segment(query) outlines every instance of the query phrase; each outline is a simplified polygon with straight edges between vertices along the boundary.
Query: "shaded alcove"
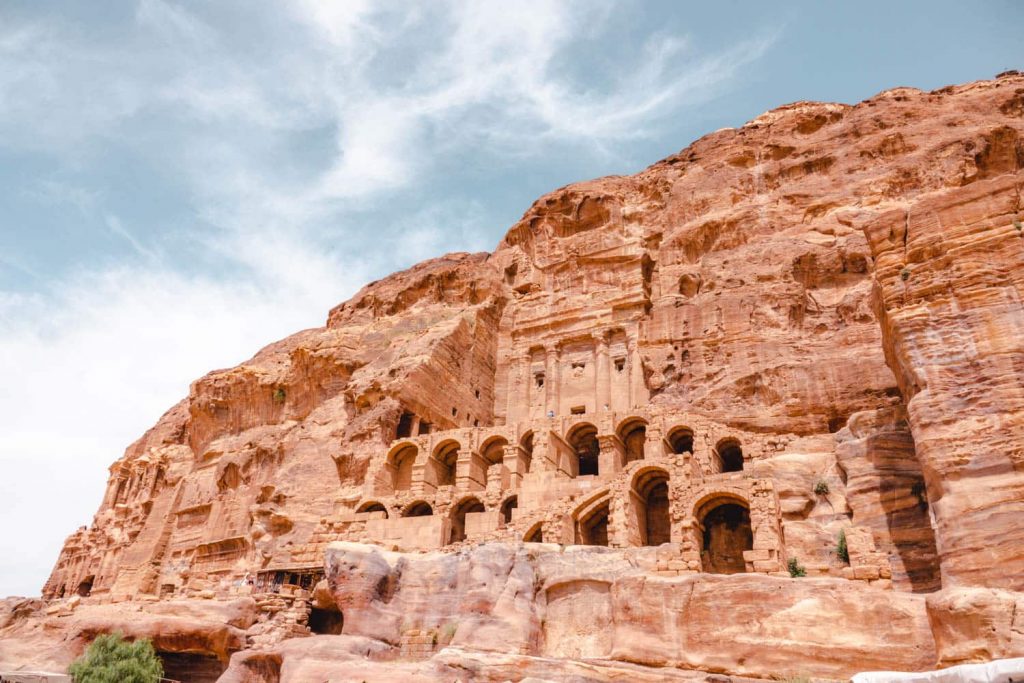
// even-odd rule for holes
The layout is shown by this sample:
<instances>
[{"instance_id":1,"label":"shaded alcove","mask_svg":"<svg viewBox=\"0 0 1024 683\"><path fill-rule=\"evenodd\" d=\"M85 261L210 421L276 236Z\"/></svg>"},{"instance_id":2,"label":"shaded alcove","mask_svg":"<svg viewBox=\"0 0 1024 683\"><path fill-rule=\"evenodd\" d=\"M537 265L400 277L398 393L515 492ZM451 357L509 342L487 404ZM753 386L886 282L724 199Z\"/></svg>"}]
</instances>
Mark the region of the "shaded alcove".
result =
<instances>
[{"instance_id":1,"label":"shaded alcove","mask_svg":"<svg viewBox=\"0 0 1024 683\"><path fill-rule=\"evenodd\" d=\"M433 510L429 503L422 501L418 501L409 505L402 514L402 517L412 517L429 516L433 515Z\"/></svg>"},{"instance_id":2,"label":"shaded alcove","mask_svg":"<svg viewBox=\"0 0 1024 683\"><path fill-rule=\"evenodd\" d=\"M401 491L406 491L411 489L413 468L418 454L418 448L411 444L404 444L391 453L387 459L392 466L392 490L396 492Z\"/></svg>"},{"instance_id":3,"label":"shaded alcove","mask_svg":"<svg viewBox=\"0 0 1024 683\"><path fill-rule=\"evenodd\" d=\"M520 438L520 445L525 454L524 473L529 473L531 469L534 446L534 435L532 431L529 431Z\"/></svg>"},{"instance_id":4,"label":"shaded alcove","mask_svg":"<svg viewBox=\"0 0 1024 683\"><path fill-rule=\"evenodd\" d=\"M676 427L668 434L668 440L674 454L693 453L694 441L694 435L692 430L686 427Z\"/></svg>"},{"instance_id":5,"label":"shaded alcove","mask_svg":"<svg viewBox=\"0 0 1024 683\"><path fill-rule=\"evenodd\" d=\"M605 500L599 504L581 513L576 525L575 542L579 545L608 546L608 532L609 502Z\"/></svg>"},{"instance_id":6,"label":"shaded alcove","mask_svg":"<svg viewBox=\"0 0 1024 683\"><path fill-rule=\"evenodd\" d=\"M84 597L88 597L91 593L94 582L94 576L90 575L80 582L76 590L77 595Z\"/></svg>"},{"instance_id":7,"label":"shaded alcove","mask_svg":"<svg viewBox=\"0 0 1024 683\"><path fill-rule=\"evenodd\" d=\"M413 425L415 417L413 413L406 411L402 413L396 428L396 439L408 438L408 437L412 436Z\"/></svg>"},{"instance_id":8,"label":"shaded alcove","mask_svg":"<svg viewBox=\"0 0 1024 683\"><path fill-rule=\"evenodd\" d=\"M503 502L500 509L502 517L505 523L506 524L510 523L512 518L512 510L517 508L518 502L517 496L511 496Z\"/></svg>"},{"instance_id":9,"label":"shaded alcove","mask_svg":"<svg viewBox=\"0 0 1024 683\"><path fill-rule=\"evenodd\" d=\"M308 624L310 631L315 634L338 635L342 634L344 622L343 614L338 609L325 609L313 607L308 618Z\"/></svg>"},{"instance_id":10,"label":"shaded alcove","mask_svg":"<svg viewBox=\"0 0 1024 683\"><path fill-rule=\"evenodd\" d=\"M216 655L185 652L174 652L156 651L164 669L163 679L167 679L190 683L215 683L227 668L226 663L221 661Z\"/></svg>"},{"instance_id":11,"label":"shaded alcove","mask_svg":"<svg viewBox=\"0 0 1024 683\"><path fill-rule=\"evenodd\" d=\"M542 523L537 523L527 531L523 538L524 542L531 543L540 543L544 542L543 537L543 532Z\"/></svg>"},{"instance_id":12,"label":"shaded alcove","mask_svg":"<svg viewBox=\"0 0 1024 683\"><path fill-rule=\"evenodd\" d=\"M577 476L599 475L599 457L600 447L597 438L597 428L590 424L584 423L575 427L568 436L568 441L578 461L577 470Z\"/></svg>"},{"instance_id":13,"label":"shaded alcove","mask_svg":"<svg viewBox=\"0 0 1024 683\"><path fill-rule=\"evenodd\" d=\"M666 472L658 469L639 473L634 483L634 492L637 498L635 503L638 507L637 520L641 544L647 546L657 546L671 541L671 529L668 487L669 478Z\"/></svg>"},{"instance_id":14,"label":"shaded alcove","mask_svg":"<svg viewBox=\"0 0 1024 683\"><path fill-rule=\"evenodd\" d=\"M493 437L485 442L480 450L486 469L486 473L484 477L484 485L493 471L499 471L504 462L505 450L508 445L507 439L500 437Z\"/></svg>"},{"instance_id":15,"label":"shaded alcove","mask_svg":"<svg viewBox=\"0 0 1024 683\"><path fill-rule=\"evenodd\" d=\"M450 486L455 484L456 470L456 465L460 447L459 443L451 440L442 443L437 448L434 455L436 471L436 482L437 486Z\"/></svg>"},{"instance_id":16,"label":"shaded alcove","mask_svg":"<svg viewBox=\"0 0 1024 683\"><path fill-rule=\"evenodd\" d=\"M375 501L369 501L360 506L357 510L357 513L376 512L383 512L386 519L389 516L386 508L382 503Z\"/></svg>"},{"instance_id":17,"label":"shaded alcove","mask_svg":"<svg viewBox=\"0 0 1024 683\"><path fill-rule=\"evenodd\" d=\"M720 442L715 450L718 462L718 471L723 473L732 472L738 472L744 470L744 456L739 442L733 439L727 439Z\"/></svg>"},{"instance_id":18,"label":"shaded alcove","mask_svg":"<svg viewBox=\"0 0 1024 683\"><path fill-rule=\"evenodd\" d=\"M753 549L753 536L749 511L745 505L734 499L728 499L705 507L706 512L701 519L702 535L701 553L703 570L711 573L730 574L746 572L746 566L742 552Z\"/></svg>"},{"instance_id":19,"label":"shaded alcove","mask_svg":"<svg viewBox=\"0 0 1024 683\"><path fill-rule=\"evenodd\" d=\"M642 420L637 419L628 422L619 428L618 434L624 446L626 463L644 459L645 455L645 448L647 423Z\"/></svg>"},{"instance_id":20,"label":"shaded alcove","mask_svg":"<svg viewBox=\"0 0 1024 683\"><path fill-rule=\"evenodd\" d=\"M485 510L483 503L473 496L462 501L455 506L451 514L451 530L449 539L449 543L463 542L466 538L465 526L466 514L474 512L484 512Z\"/></svg>"}]
</instances>

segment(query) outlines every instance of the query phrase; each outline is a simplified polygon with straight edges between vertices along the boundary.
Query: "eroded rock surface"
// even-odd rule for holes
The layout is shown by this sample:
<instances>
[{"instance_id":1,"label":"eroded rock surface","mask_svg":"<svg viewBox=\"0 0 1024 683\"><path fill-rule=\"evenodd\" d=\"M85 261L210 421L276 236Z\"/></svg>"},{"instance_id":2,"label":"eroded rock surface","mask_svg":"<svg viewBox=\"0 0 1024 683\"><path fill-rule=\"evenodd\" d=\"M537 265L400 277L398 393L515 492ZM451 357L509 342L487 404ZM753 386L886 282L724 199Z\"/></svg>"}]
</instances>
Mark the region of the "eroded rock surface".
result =
<instances>
[{"instance_id":1,"label":"eroded rock surface","mask_svg":"<svg viewBox=\"0 0 1024 683\"><path fill-rule=\"evenodd\" d=\"M137 612L136 634L156 637L168 662L195 680L215 680L230 659L229 680L291 680L323 675L405 678L535 676L627 680L697 671L766 676L794 670L841 677L861 668L915 668L1021 654L1020 597L1024 591L1024 315L1020 300L1024 171L1024 76L1011 72L997 79L926 92L898 87L856 105L799 102L768 112L738 129L720 130L634 176L605 178L564 187L537 200L491 254L449 254L371 284L330 312L326 325L277 341L240 366L207 374L112 466L109 487L93 522L69 537L38 602L5 602L0 613L0 663L42 658L55 641L82 644L96 632L128 625L123 614ZM229 618L238 599L251 601L251 615Z\"/></svg>"}]
</instances>

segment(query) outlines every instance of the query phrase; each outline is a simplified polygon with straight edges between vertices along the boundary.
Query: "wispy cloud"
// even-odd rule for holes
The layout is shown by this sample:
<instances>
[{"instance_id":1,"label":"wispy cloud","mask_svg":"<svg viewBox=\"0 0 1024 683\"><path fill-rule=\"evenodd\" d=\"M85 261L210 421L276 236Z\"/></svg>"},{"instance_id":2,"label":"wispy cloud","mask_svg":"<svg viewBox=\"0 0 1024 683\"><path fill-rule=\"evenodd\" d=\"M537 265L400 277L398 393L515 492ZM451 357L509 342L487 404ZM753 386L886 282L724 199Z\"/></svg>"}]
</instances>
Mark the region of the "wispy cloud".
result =
<instances>
[{"instance_id":1,"label":"wispy cloud","mask_svg":"<svg viewBox=\"0 0 1024 683\"><path fill-rule=\"evenodd\" d=\"M125 228L121 221L116 215L108 213L104 217L104 221L112 233L122 238L130 244L137 254L146 258L151 261L157 261L158 255L154 251L146 247L133 235Z\"/></svg>"}]
</instances>

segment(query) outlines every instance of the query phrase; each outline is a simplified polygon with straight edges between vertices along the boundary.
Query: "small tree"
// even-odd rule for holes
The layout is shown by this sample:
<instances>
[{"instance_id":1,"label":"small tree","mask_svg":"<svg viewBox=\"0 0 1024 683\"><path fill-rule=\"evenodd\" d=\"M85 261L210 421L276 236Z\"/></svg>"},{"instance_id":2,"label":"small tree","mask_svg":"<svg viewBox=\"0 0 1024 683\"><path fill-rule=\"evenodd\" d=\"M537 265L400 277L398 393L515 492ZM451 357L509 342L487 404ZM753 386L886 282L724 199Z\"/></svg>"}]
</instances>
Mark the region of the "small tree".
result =
<instances>
[{"instance_id":1,"label":"small tree","mask_svg":"<svg viewBox=\"0 0 1024 683\"><path fill-rule=\"evenodd\" d=\"M815 494L820 495L828 495L830 492L830 488L828 482L823 479L817 481L815 485L814 490Z\"/></svg>"},{"instance_id":2,"label":"small tree","mask_svg":"<svg viewBox=\"0 0 1024 683\"><path fill-rule=\"evenodd\" d=\"M806 576L806 571L804 567L799 564L798 559L794 557L789 559L787 567L791 577L794 578L802 577Z\"/></svg>"},{"instance_id":3,"label":"small tree","mask_svg":"<svg viewBox=\"0 0 1024 683\"><path fill-rule=\"evenodd\" d=\"M837 541L836 551L839 558L846 563L849 564L849 555L845 533L845 530L840 530Z\"/></svg>"},{"instance_id":4,"label":"small tree","mask_svg":"<svg viewBox=\"0 0 1024 683\"><path fill-rule=\"evenodd\" d=\"M125 640L120 633L102 635L96 638L83 655L70 665L69 672L75 683L157 683L163 675L163 667L150 641L143 639L132 642Z\"/></svg>"}]
</instances>

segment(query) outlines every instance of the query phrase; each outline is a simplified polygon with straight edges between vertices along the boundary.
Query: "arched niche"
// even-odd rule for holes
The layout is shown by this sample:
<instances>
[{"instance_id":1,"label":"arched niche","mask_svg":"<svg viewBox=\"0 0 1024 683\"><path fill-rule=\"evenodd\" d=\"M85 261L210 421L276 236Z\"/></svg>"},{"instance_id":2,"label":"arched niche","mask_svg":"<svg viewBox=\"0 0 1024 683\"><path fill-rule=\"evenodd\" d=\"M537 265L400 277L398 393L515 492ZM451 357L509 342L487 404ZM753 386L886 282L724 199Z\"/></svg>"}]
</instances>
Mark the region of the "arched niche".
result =
<instances>
[{"instance_id":1,"label":"arched niche","mask_svg":"<svg viewBox=\"0 0 1024 683\"><path fill-rule=\"evenodd\" d=\"M633 476L632 489L640 544L646 546L657 546L671 541L671 520L669 502L669 473L660 468L647 468L639 471Z\"/></svg>"},{"instance_id":2,"label":"arched niche","mask_svg":"<svg viewBox=\"0 0 1024 683\"><path fill-rule=\"evenodd\" d=\"M744 457L742 449L738 440L734 438L728 438L720 440L715 449L717 468L718 472L724 473L733 472L738 472L744 470Z\"/></svg>"},{"instance_id":3,"label":"arched niche","mask_svg":"<svg viewBox=\"0 0 1024 683\"><path fill-rule=\"evenodd\" d=\"M589 423L580 423L572 428L567 436L567 441L572 449L577 462L576 471L577 476L599 475L599 461L600 447L597 437L597 430L595 426Z\"/></svg>"},{"instance_id":4,"label":"arched niche","mask_svg":"<svg viewBox=\"0 0 1024 683\"><path fill-rule=\"evenodd\" d=\"M617 434L622 442L624 447L625 455L625 463L633 462L644 459L645 455L646 432L648 423L641 418L631 418L624 421L617 430Z\"/></svg>"},{"instance_id":5,"label":"arched niche","mask_svg":"<svg viewBox=\"0 0 1024 683\"><path fill-rule=\"evenodd\" d=\"M517 508L518 504L518 497L514 495L507 498L501 505L500 510L504 524L509 524L512 518L513 510Z\"/></svg>"},{"instance_id":6,"label":"arched niche","mask_svg":"<svg viewBox=\"0 0 1024 683\"><path fill-rule=\"evenodd\" d=\"M684 426L677 426L669 431L667 439L674 454L693 453L694 445L694 433L692 429Z\"/></svg>"},{"instance_id":7,"label":"arched niche","mask_svg":"<svg viewBox=\"0 0 1024 683\"><path fill-rule=\"evenodd\" d=\"M454 543L466 540L466 532L465 528L466 516L469 513L485 511L485 507L481 501L475 497L471 496L462 500L452 508L451 517L451 527L449 543Z\"/></svg>"},{"instance_id":8,"label":"arched niche","mask_svg":"<svg viewBox=\"0 0 1024 683\"><path fill-rule=\"evenodd\" d=\"M699 523L702 567L705 572L724 574L742 573L746 571L746 564L742 552L753 549L753 534L748 503L740 498L731 496L712 497L700 507L695 516Z\"/></svg>"},{"instance_id":9,"label":"arched niche","mask_svg":"<svg viewBox=\"0 0 1024 683\"><path fill-rule=\"evenodd\" d=\"M458 442L452 439L448 439L437 445L434 451L433 457L435 470L435 482L437 486L451 486L455 484L457 460L461 446Z\"/></svg>"},{"instance_id":10,"label":"arched niche","mask_svg":"<svg viewBox=\"0 0 1024 683\"><path fill-rule=\"evenodd\" d=\"M402 517L407 517L433 516L433 510L429 503L425 501L416 501L409 504L402 512Z\"/></svg>"},{"instance_id":11,"label":"arched niche","mask_svg":"<svg viewBox=\"0 0 1024 683\"><path fill-rule=\"evenodd\" d=\"M391 487L393 492L411 490L414 466L419 453L417 445L407 442L395 446L388 455L387 460L391 473Z\"/></svg>"},{"instance_id":12,"label":"arched niche","mask_svg":"<svg viewBox=\"0 0 1024 683\"><path fill-rule=\"evenodd\" d=\"M610 499L606 495L596 501L581 507L574 516L575 524L575 544L582 545L609 546L609 527Z\"/></svg>"},{"instance_id":13,"label":"arched niche","mask_svg":"<svg viewBox=\"0 0 1024 683\"><path fill-rule=\"evenodd\" d=\"M534 448L534 431L528 431L520 438L520 445L525 455L524 469L523 474L529 473L531 468Z\"/></svg>"},{"instance_id":14,"label":"arched niche","mask_svg":"<svg viewBox=\"0 0 1024 683\"><path fill-rule=\"evenodd\" d=\"M383 504L377 501L367 501L359 506L356 511L357 513L378 512L383 512L386 519L389 515L387 509Z\"/></svg>"}]
</instances>

